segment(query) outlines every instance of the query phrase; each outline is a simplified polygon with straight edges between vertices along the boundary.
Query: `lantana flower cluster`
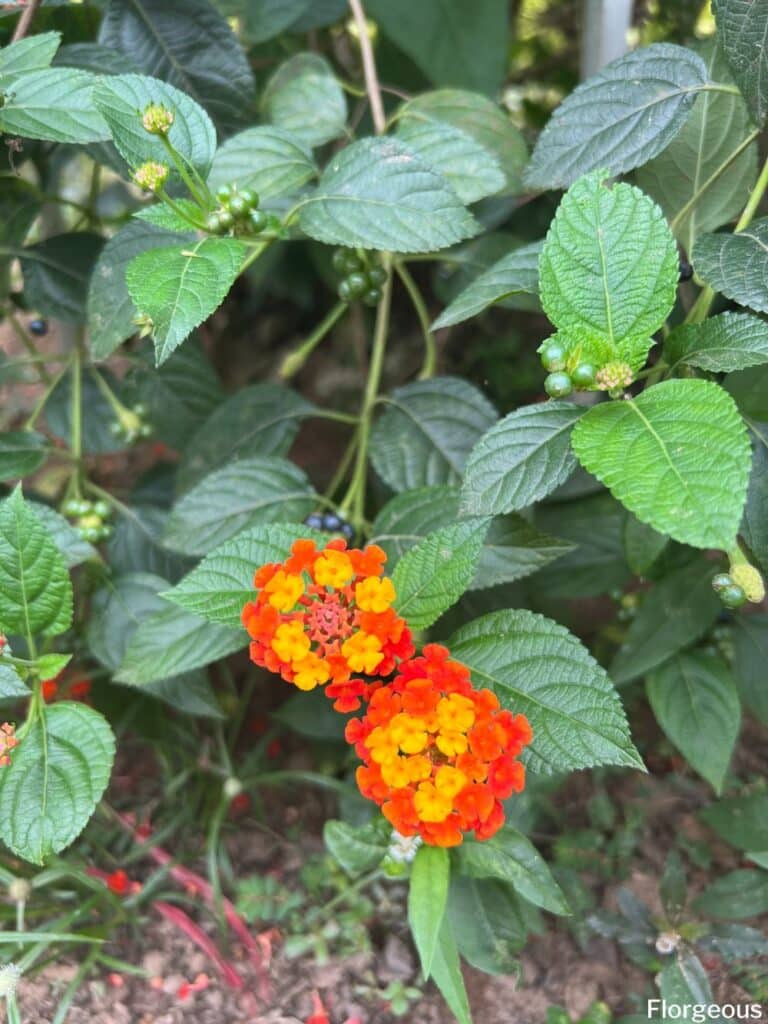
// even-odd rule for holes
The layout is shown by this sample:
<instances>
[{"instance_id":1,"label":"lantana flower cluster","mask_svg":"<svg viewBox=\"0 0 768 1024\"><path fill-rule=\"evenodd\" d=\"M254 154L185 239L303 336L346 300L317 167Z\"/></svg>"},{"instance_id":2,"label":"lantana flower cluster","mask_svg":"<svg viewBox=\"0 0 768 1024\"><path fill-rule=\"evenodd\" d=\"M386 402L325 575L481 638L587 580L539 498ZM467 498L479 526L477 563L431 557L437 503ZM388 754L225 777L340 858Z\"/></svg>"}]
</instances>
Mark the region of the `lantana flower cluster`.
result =
<instances>
[{"instance_id":1,"label":"lantana flower cluster","mask_svg":"<svg viewBox=\"0 0 768 1024\"><path fill-rule=\"evenodd\" d=\"M251 638L250 658L304 691L323 686L339 712L357 711L364 704L364 714L347 722L346 737L362 762L355 775L362 795L376 803L399 834L439 846L457 846L469 831L482 841L494 835L504 822L503 800L525 788L525 768L517 758L533 736L527 718L502 709L493 691L473 687L468 667L451 658L447 647L429 643L417 657L407 623L393 608L396 595L392 580L383 575L386 556L382 548L348 549L344 539L334 539L320 551L313 540L296 540L286 562L263 565L255 574L256 599L245 605L241 619Z\"/></svg>"}]
</instances>

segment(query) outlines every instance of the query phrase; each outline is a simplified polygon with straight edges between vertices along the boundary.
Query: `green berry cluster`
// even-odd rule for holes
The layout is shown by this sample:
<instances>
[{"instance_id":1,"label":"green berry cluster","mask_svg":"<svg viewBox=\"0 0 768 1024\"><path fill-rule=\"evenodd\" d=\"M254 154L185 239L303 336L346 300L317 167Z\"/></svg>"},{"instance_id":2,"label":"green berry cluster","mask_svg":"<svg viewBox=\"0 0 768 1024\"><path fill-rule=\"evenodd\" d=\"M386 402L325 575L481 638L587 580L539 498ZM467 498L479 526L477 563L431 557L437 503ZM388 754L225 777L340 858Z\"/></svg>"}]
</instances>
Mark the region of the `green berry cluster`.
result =
<instances>
[{"instance_id":1,"label":"green berry cluster","mask_svg":"<svg viewBox=\"0 0 768 1024\"><path fill-rule=\"evenodd\" d=\"M337 249L333 256L332 263L336 272L343 276L338 288L338 295L343 302L350 303L359 299L366 305L373 307L379 304L382 295L381 288L387 278L387 273L381 266L367 263L364 257L349 249Z\"/></svg>"},{"instance_id":2,"label":"green berry cluster","mask_svg":"<svg viewBox=\"0 0 768 1024\"><path fill-rule=\"evenodd\" d=\"M268 224L268 216L258 208L260 199L256 192L248 188L237 188L236 186L222 185L217 191L216 195L219 205L216 210L209 214L206 221L207 230L213 234L226 234L230 232L256 234L262 232Z\"/></svg>"},{"instance_id":3,"label":"green berry cluster","mask_svg":"<svg viewBox=\"0 0 768 1024\"><path fill-rule=\"evenodd\" d=\"M125 443L130 445L141 439L146 439L153 434L153 426L146 418L149 410L144 403L136 403L130 410L126 409L124 413L110 423L109 428L111 434Z\"/></svg>"},{"instance_id":4,"label":"green berry cluster","mask_svg":"<svg viewBox=\"0 0 768 1024\"><path fill-rule=\"evenodd\" d=\"M553 339L543 344L539 350L542 364L548 372L544 385L547 394L553 398L565 398L575 390L585 390L594 386L597 378L597 370L593 365L587 362L578 363L570 372L566 372L567 362L567 354L564 346L558 341Z\"/></svg>"},{"instance_id":5,"label":"green berry cluster","mask_svg":"<svg viewBox=\"0 0 768 1024\"><path fill-rule=\"evenodd\" d=\"M62 507L63 514L74 521L73 524L82 539L94 543L109 539L112 535L113 529L108 521L111 515L111 507L107 502L100 500L93 502L81 499L69 499Z\"/></svg>"},{"instance_id":6,"label":"green berry cluster","mask_svg":"<svg viewBox=\"0 0 768 1024\"><path fill-rule=\"evenodd\" d=\"M731 574L727 573L717 573L712 580L712 586L723 604L729 608L737 608L743 605L747 600L747 596L742 586L735 582Z\"/></svg>"}]
</instances>

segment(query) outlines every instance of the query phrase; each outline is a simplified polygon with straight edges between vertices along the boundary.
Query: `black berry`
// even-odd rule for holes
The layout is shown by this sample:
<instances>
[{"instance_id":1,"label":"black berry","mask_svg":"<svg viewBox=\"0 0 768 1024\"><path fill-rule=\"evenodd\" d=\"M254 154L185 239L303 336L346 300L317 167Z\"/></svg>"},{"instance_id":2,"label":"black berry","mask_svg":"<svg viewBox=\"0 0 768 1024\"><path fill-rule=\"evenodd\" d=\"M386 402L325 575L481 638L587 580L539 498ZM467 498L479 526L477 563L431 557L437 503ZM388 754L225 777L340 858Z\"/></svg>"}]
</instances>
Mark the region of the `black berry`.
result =
<instances>
[{"instance_id":1,"label":"black berry","mask_svg":"<svg viewBox=\"0 0 768 1024\"><path fill-rule=\"evenodd\" d=\"M319 530L323 530L323 516L318 513L311 513L304 521L305 525L313 529Z\"/></svg>"},{"instance_id":2,"label":"black berry","mask_svg":"<svg viewBox=\"0 0 768 1024\"><path fill-rule=\"evenodd\" d=\"M323 529L327 531L335 531L339 530L343 522L343 521L336 513L325 513L322 520L323 524Z\"/></svg>"},{"instance_id":3,"label":"black berry","mask_svg":"<svg viewBox=\"0 0 768 1024\"><path fill-rule=\"evenodd\" d=\"M46 320L39 318L29 322L29 329L31 333L37 336L43 336L47 334L48 330L48 325Z\"/></svg>"},{"instance_id":4,"label":"black berry","mask_svg":"<svg viewBox=\"0 0 768 1024\"><path fill-rule=\"evenodd\" d=\"M693 275L693 266L688 262L681 259L679 266L679 279L681 282L690 280Z\"/></svg>"}]
</instances>

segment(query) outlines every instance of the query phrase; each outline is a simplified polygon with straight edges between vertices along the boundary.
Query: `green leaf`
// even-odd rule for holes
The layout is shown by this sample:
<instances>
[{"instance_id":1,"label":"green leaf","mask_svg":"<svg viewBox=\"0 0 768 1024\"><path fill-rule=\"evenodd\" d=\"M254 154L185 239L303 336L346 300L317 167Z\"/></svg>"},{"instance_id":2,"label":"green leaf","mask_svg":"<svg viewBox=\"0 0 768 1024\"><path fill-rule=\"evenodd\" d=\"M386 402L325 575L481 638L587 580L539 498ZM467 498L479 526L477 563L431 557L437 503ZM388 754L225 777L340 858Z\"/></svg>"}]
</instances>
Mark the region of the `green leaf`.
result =
<instances>
[{"instance_id":1,"label":"green leaf","mask_svg":"<svg viewBox=\"0 0 768 1024\"><path fill-rule=\"evenodd\" d=\"M519 967L516 956L524 947L526 939L526 928L521 914L519 902L510 886L488 879L477 879L455 875L451 880L448 905L450 925L459 947L461 956L480 971L495 975L514 975Z\"/></svg>"},{"instance_id":2,"label":"green leaf","mask_svg":"<svg viewBox=\"0 0 768 1024\"><path fill-rule=\"evenodd\" d=\"M732 871L713 882L694 900L694 907L701 913L720 919L733 920L755 917L768 911L768 871L743 869Z\"/></svg>"},{"instance_id":3,"label":"green leaf","mask_svg":"<svg viewBox=\"0 0 768 1024\"><path fill-rule=\"evenodd\" d=\"M0 801L7 811L0 820L0 837L14 854L34 864L42 865L47 857L71 844L89 820L108 783L114 757L115 743L110 727L100 714L81 703L62 702L46 708L33 722L13 755L11 765L0 774Z\"/></svg>"},{"instance_id":4,"label":"green leaf","mask_svg":"<svg viewBox=\"0 0 768 1024\"><path fill-rule=\"evenodd\" d=\"M470 6L460 0L433 0L429 3L413 3L408 0L367 0L366 11L380 26L383 31L403 52L407 54L435 85L458 86L486 93L493 93L501 86L506 70L509 17L506 5L492 0L478 0Z\"/></svg>"},{"instance_id":5,"label":"green leaf","mask_svg":"<svg viewBox=\"0 0 768 1024\"><path fill-rule=\"evenodd\" d=\"M24 278L25 296L30 305L44 315L63 320L69 323L84 324L86 316L86 300L89 281L104 241L99 235L83 232L69 232L48 238L34 245L26 247L18 253Z\"/></svg>"},{"instance_id":6,"label":"green leaf","mask_svg":"<svg viewBox=\"0 0 768 1024\"><path fill-rule=\"evenodd\" d=\"M684 910L687 902L687 880L685 866L679 852L673 848L667 856L659 885L659 893L663 908L667 915L678 919Z\"/></svg>"},{"instance_id":7,"label":"green leaf","mask_svg":"<svg viewBox=\"0 0 768 1024\"><path fill-rule=\"evenodd\" d=\"M753 453L753 463L743 521L740 532L754 557L760 565L764 573L768 573L768 518L764 514L764 510L768 505L768 429L763 425L750 424L757 437Z\"/></svg>"},{"instance_id":8,"label":"green leaf","mask_svg":"<svg viewBox=\"0 0 768 1024\"><path fill-rule=\"evenodd\" d=\"M522 172L528 158L527 148L523 135L501 108L485 96L472 92L456 89L442 89L422 94L404 104L398 115L398 119L444 124L457 128L469 135L481 146L494 155L505 176L504 193L514 195L523 193Z\"/></svg>"},{"instance_id":9,"label":"green leaf","mask_svg":"<svg viewBox=\"0 0 768 1024\"><path fill-rule=\"evenodd\" d=\"M117 671L123 660L128 646L142 622L154 614L167 610L169 605L159 595L167 586L167 582L159 576L147 573L127 573L116 577L94 593L85 636L90 652L99 662L112 671Z\"/></svg>"},{"instance_id":10,"label":"green leaf","mask_svg":"<svg viewBox=\"0 0 768 1024\"><path fill-rule=\"evenodd\" d=\"M174 201L174 209L161 201L155 202L141 208L133 213L132 222L138 221L167 231L185 234L192 230L188 218L200 218L201 214L199 206L192 200L177 196Z\"/></svg>"},{"instance_id":11,"label":"green leaf","mask_svg":"<svg viewBox=\"0 0 768 1024\"><path fill-rule=\"evenodd\" d=\"M170 606L144 619L127 644L124 656L116 676L116 681L136 686L140 686L181 675L220 659L246 646L248 637L242 629L235 630L211 623L200 617L177 607Z\"/></svg>"},{"instance_id":12,"label":"green leaf","mask_svg":"<svg viewBox=\"0 0 768 1024\"><path fill-rule=\"evenodd\" d=\"M54 679L64 670L71 660L73 656L72 654L63 654L52 653L42 655L38 658L36 664L39 675L42 680L49 680Z\"/></svg>"},{"instance_id":13,"label":"green leaf","mask_svg":"<svg viewBox=\"0 0 768 1024\"><path fill-rule=\"evenodd\" d=\"M768 688L765 684L765 666L768 662L768 616L764 615L734 616L733 622L734 670L737 685L743 701L750 710L764 725L768 725Z\"/></svg>"},{"instance_id":14,"label":"green leaf","mask_svg":"<svg viewBox=\"0 0 768 1024\"><path fill-rule=\"evenodd\" d=\"M235 535L250 527L277 521L301 521L316 505L316 495L303 471L286 460L270 456L239 459L207 475L176 503L167 522L165 541L172 548L188 554L205 554Z\"/></svg>"},{"instance_id":15,"label":"green leaf","mask_svg":"<svg viewBox=\"0 0 768 1024\"><path fill-rule=\"evenodd\" d=\"M708 83L707 68L699 56L682 47L666 43L658 43L629 53L612 62L575 89L555 111L538 140L526 176L526 183L533 188L567 187L581 175L605 166L612 175L625 172L653 158L668 146L682 126L700 90Z\"/></svg>"},{"instance_id":16,"label":"green leaf","mask_svg":"<svg viewBox=\"0 0 768 1024\"><path fill-rule=\"evenodd\" d=\"M483 842L467 841L456 851L463 873L475 878L489 878L509 883L522 898L555 914L568 915L571 911L563 893L551 873L546 863L527 837L512 827L506 826L491 839Z\"/></svg>"},{"instance_id":17,"label":"green leaf","mask_svg":"<svg viewBox=\"0 0 768 1024\"><path fill-rule=\"evenodd\" d=\"M468 205L504 189L506 178L494 155L475 140L472 135L455 126L440 121L403 117L398 124L397 137L434 170L444 175L462 202Z\"/></svg>"},{"instance_id":18,"label":"green leaf","mask_svg":"<svg viewBox=\"0 0 768 1024\"><path fill-rule=\"evenodd\" d=\"M11 278L10 274L12 261L21 252L21 247L40 212L42 204L24 178L4 178L2 191L0 195L0 299L7 300L11 291Z\"/></svg>"},{"instance_id":19,"label":"green leaf","mask_svg":"<svg viewBox=\"0 0 768 1024\"><path fill-rule=\"evenodd\" d=\"M208 114L189 96L157 78L129 74L102 78L94 90L94 102L106 121L118 151L132 169L149 160L169 165L169 156L161 140L145 131L142 124L142 115L147 106L153 103L165 105L174 115L174 121L168 133L168 139L185 160L205 178L208 174L216 147L216 133ZM181 179L172 167L168 181L178 183Z\"/></svg>"},{"instance_id":20,"label":"green leaf","mask_svg":"<svg viewBox=\"0 0 768 1024\"><path fill-rule=\"evenodd\" d=\"M744 195L752 189L757 173L757 144L753 142L728 166L727 172L715 177L721 166L746 139L752 127L746 106L741 96L713 91L700 94L681 130L662 153L638 171L636 181L639 187L657 201L670 221L675 221L674 232L689 254L698 235L716 229L738 215L744 204ZM699 47L713 81L732 84L721 52L713 38Z\"/></svg>"},{"instance_id":21,"label":"green leaf","mask_svg":"<svg viewBox=\"0 0 768 1024\"><path fill-rule=\"evenodd\" d=\"M250 43L261 43L273 38L288 28L307 11L310 6L315 6L312 0L227 0L218 0L217 5L225 14L238 17L241 35Z\"/></svg>"},{"instance_id":22,"label":"green leaf","mask_svg":"<svg viewBox=\"0 0 768 1024\"><path fill-rule=\"evenodd\" d=\"M481 549L488 525L488 518L464 520L438 530L428 536L405 554L396 566L392 579L397 595L396 606L399 614L404 617L413 629L423 629L433 624L439 616L456 602L471 583L477 569Z\"/></svg>"},{"instance_id":23,"label":"green leaf","mask_svg":"<svg viewBox=\"0 0 768 1024\"><path fill-rule=\"evenodd\" d=\"M752 850L768 850L768 794L758 790L747 795L731 797L717 802L703 809L700 813L701 818L724 840L733 846L748 852Z\"/></svg>"},{"instance_id":24,"label":"green leaf","mask_svg":"<svg viewBox=\"0 0 768 1024\"><path fill-rule=\"evenodd\" d=\"M768 262L765 257L768 246L768 216L753 221L745 230L731 234L721 233L704 235L697 240L692 257L696 272L707 284L728 298L759 312L768 312Z\"/></svg>"},{"instance_id":25,"label":"green leaf","mask_svg":"<svg viewBox=\"0 0 768 1024\"><path fill-rule=\"evenodd\" d=\"M660 994L667 1003L677 1005L702 1004L708 1008L714 999L706 971L696 955L688 951L682 951L663 967L658 979ZM715 1024L722 1024L726 1018L720 1016L715 1019ZM674 1019L670 1013L669 1020Z\"/></svg>"},{"instance_id":26,"label":"green leaf","mask_svg":"<svg viewBox=\"0 0 768 1024\"><path fill-rule=\"evenodd\" d=\"M0 503L0 632L28 637L40 633L46 636L55 636L67 630L72 622L72 587L64 560L46 529L22 495L21 488L17 487L9 497Z\"/></svg>"},{"instance_id":27,"label":"green leaf","mask_svg":"<svg viewBox=\"0 0 768 1024\"><path fill-rule=\"evenodd\" d=\"M573 430L573 448L581 464L601 481L638 519L679 541L696 547L729 549L734 545L746 497L752 455L746 431L733 399L716 384L702 380L672 380L659 384L630 400L606 402L590 409Z\"/></svg>"},{"instance_id":28,"label":"green leaf","mask_svg":"<svg viewBox=\"0 0 768 1024\"><path fill-rule=\"evenodd\" d=\"M319 687L310 692L297 691L271 713L271 718L284 725L300 736L326 743L344 743L345 719L334 711L332 705ZM336 779L328 779L329 788L339 783ZM348 788L345 795L349 796Z\"/></svg>"},{"instance_id":29,"label":"green leaf","mask_svg":"<svg viewBox=\"0 0 768 1024\"><path fill-rule=\"evenodd\" d=\"M679 325L669 335L664 344L665 358L673 367L683 363L713 372L726 372L744 369L768 362L768 323L758 317L746 313L726 312L705 320L702 324Z\"/></svg>"},{"instance_id":30,"label":"green leaf","mask_svg":"<svg viewBox=\"0 0 768 1024\"><path fill-rule=\"evenodd\" d=\"M68 68L48 68L21 75L4 98L4 103L0 110L0 131L5 134L63 143L88 143L109 138L109 128L94 103L94 87L98 81L97 77L87 72Z\"/></svg>"},{"instance_id":31,"label":"green leaf","mask_svg":"<svg viewBox=\"0 0 768 1024\"><path fill-rule=\"evenodd\" d=\"M461 971L461 965L455 937L446 914L440 931L432 965L432 978L459 1024L473 1024L467 995Z\"/></svg>"},{"instance_id":32,"label":"green leaf","mask_svg":"<svg viewBox=\"0 0 768 1024\"><path fill-rule=\"evenodd\" d=\"M712 589L713 564L701 556L686 566L670 574L655 586L650 597L642 605L625 636L623 644L610 666L611 677L620 685L643 675L693 643L707 631L721 613L722 605Z\"/></svg>"},{"instance_id":33,"label":"green leaf","mask_svg":"<svg viewBox=\"0 0 768 1024\"><path fill-rule=\"evenodd\" d=\"M68 569L98 556L96 549L89 543L82 539L77 530L61 515L49 506L34 501L28 503L37 517L42 523L61 554Z\"/></svg>"},{"instance_id":34,"label":"green leaf","mask_svg":"<svg viewBox=\"0 0 768 1024\"><path fill-rule=\"evenodd\" d=\"M678 748L693 768L712 785L717 793L721 792L740 727L741 707L734 679L726 666L716 659L700 653L678 655L654 671L647 680L648 698L658 723L672 744Z\"/></svg>"},{"instance_id":35,"label":"green leaf","mask_svg":"<svg viewBox=\"0 0 768 1024\"><path fill-rule=\"evenodd\" d=\"M534 295L538 294L539 265L542 243L537 242L517 248L503 257L482 273L457 296L434 322L433 329L443 328L469 319L492 305L517 294L524 293Z\"/></svg>"},{"instance_id":36,"label":"green leaf","mask_svg":"<svg viewBox=\"0 0 768 1024\"><path fill-rule=\"evenodd\" d=\"M95 454L114 452L126 448L125 440L111 432L110 425L115 419L114 409L98 386L93 374L89 373L82 376L82 440L84 453ZM52 434L68 443L71 435L72 395L71 391L72 375L68 373L55 387L45 407L46 426ZM100 372L119 399L122 393L122 381L118 381L109 370L101 368Z\"/></svg>"},{"instance_id":37,"label":"green leaf","mask_svg":"<svg viewBox=\"0 0 768 1024\"><path fill-rule=\"evenodd\" d=\"M644 363L651 343L650 335L662 326L675 301L679 274L677 246L661 211L655 203L633 186L619 183L609 188L601 183L606 173L600 170L577 181L563 198L548 232L540 258L540 298L546 314L563 334L575 361L579 352L599 366L610 360L627 361L635 371Z\"/></svg>"},{"instance_id":38,"label":"green leaf","mask_svg":"<svg viewBox=\"0 0 768 1024\"><path fill-rule=\"evenodd\" d=\"M315 407L296 392L270 382L264 382L240 390L221 404L187 441L186 450L178 471L177 488L182 492L188 489L213 470L237 459L245 458L254 452L264 455L285 455L289 450L299 429L301 421L315 412Z\"/></svg>"},{"instance_id":39,"label":"green leaf","mask_svg":"<svg viewBox=\"0 0 768 1024\"><path fill-rule=\"evenodd\" d=\"M114 533L107 546L107 560L114 573L145 572L156 574L175 582L182 575L189 564L188 560L168 550L163 544L163 535L168 516L166 509L145 501L118 508L114 521Z\"/></svg>"},{"instance_id":40,"label":"green leaf","mask_svg":"<svg viewBox=\"0 0 768 1024\"><path fill-rule=\"evenodd\" d=\"M219 719L224 717L220 704L204 670L193 670L164 679L142 684L140 688L143 694L167 704L172 708L192 716Z\"/></svg>"},{"instance_id":41,"label":"green leaf","mask_svg":"<svg viewBox=\"0 0 768 1024\"><path fill-rule=\"evenodd\" d=\"M422 971L425 980L430 977L439 942L439 938L447 904L450 875L450 861L448 851L442 847L422 845L417 852L412 865L408 899L408 919L412 935L419 954Z\"/></svg>"},{"instance_id":42,"label":"green leaf","mask_svg":"<svg viewBox=\"0 0 768 1024\"><path fill-rule=\"evenodd\" d=\"M151 318L158 366L182 343L192 330L208 318L223 301L240 271L247 249L243 243L233 238L205 238L193 244L166 246L141 253L129 263L126 273L126 282L131 299L141 314Z\"/></svg>"},{"instance_id":43,"label":"green leaf","mask_svg":"<svg viewBox=\"0 0 768 1024\"><path fill-rule=\"evenodd\" d=\"M135 319L137 312L128 290L125 271L134 258L144 252L193 239L192 234L171 233L140 221L131 221L110 238L100 253L90 280L87 302L87 321L92 355L97 360L106 359L123 342L135 334L137 330Z\"/></svg>"},{"instance_id":44,"label":"green leaf","mask_svg":"<svg viewBox=\"0 0 768 1024\"><path fill-rule=\"evenodd\" d=\"M642 769L642 762L631 741L622 705L607 675L578 640L559 624L526 610L505 610L489 614L466 625L455 634L449 645L455 657L470 667L476 686L492 688L504 707L528 717L534 733L532 744L525 759L532 771L547 773L605 764L625 765Z\"/></svg>"},{"instance_id":45,"label":"green leaf","mask_svg":"<svg viewBox=\"0 0 768 1024\"><path fill-rule=\"evenodd\" d=\"M49 67L59 47L62 34L54 30L23 38L0 49L0 85L5 90L18 76Z\"/></svg>"},{"instance_id":46,"label":"green leaf","mask_svg":"<svg viewBox=\"0 0 768 1024\"><path fill-rule=\"evenodd\" d=\"M5 480L26 476L36 471L46 460L50 450L48 439L43 435L33 430L21 430L0 433L0 479Z\"/></svg>"},{"instance_id":47,"label":"green leaf","mask_svg":"<svg viewBox=\"0 0 768 1024\"><path fill-rule=\"evenodd\" d=\"M548 402L520 408L496 423L477 443L468 458L461 498L461 510L464 515L499 514L524 508L543 498L568 478L577 464L569 446L572 428L584 411L580 406L561 402Z\"/></svg>"},{"instance_id":48,"label":"green leaf","mask_svg":"<svg viewBox=\"0 0 768 1024\"><path fill-rule=\"evenodd\" d=\"M344 134L346 129L347 107L344 92L329 63L320 54L300 53L283 62L267 83L261 98L261 107L266 119L278 128L288 132L301 142L312 147L319 146Z\"/></svg>"},{"instance_id":49,"label":"green leaf","mask_svg":"<svg viewBox=\"0 0 768 1024\"><path fill-rule=\"evenodd\" d=\"M22 680L13 666L0 663L0 701L4 702L9 701L14 701L31 697L32 693Z\"/></svg>"},{"instance_id":50,"label":"green leaf","mask_svg":"<svg viewBox=\"0 0 768 1024\"><path fill-rule=\"evenodd\" d=\"M254 189L262 200L297 191L317 174L318 170L311 152L300 139L281 129L267 126L259 126L247 129L227 140L216 152L208 182L209 187L214 190L223 185L235 185L239 188Z\"/></svg>"},{"instance_id":51,"label":"green leaf","mask_svg":"<svg viewBox=\"0 0 768 1024\"><path fill-rule=\"evenodd\" d=\"M331 854L348 874L355 876L372 870L381 862L387 851L388 845L386 840L382 835L381 829L372 823L362 827L352 826L340 820L327 820L323 829L324 843Z\"/></svg>"},{"instance_id":52,"label":"green leaf","mask_svg":"<svg viewBox=\"0 0 768 1024\"><path fill-rule=\"evenodd\" d=\"M644 576L668 545L669 538L643 523L630 513L626 514L623 535L624 549L627 564L635 575Z\"/></svg>"},{"instance_id":53,"label":"green leaf","mask_svg":"<svg viewBox=\"0 0 768 1024\"><path fill-rule=\"evenodd\" d=\"M712 7L720 41L730 68L758 124L762 125L768 114L768 49L766 45L766 24L768 20L768 3L764 0L756 0L746 3L735 0L713 0Z\"/></svg>"},{"instance_id":54,"label":"green leaf","mask_svg":"<svg viewBox=\"0 0 768 1024\"><path fill-rule=\"evenodd\" d=\"M321 544L321 537L298 522L295 526L275 524L257 526L239 533L213 551L175 587L163 595L168 600L211 621L236 628L241 625L240 613L246 602L253 599L255 595L253 580L255 570L261 565L283 561L288 557L292 543L298 538L315 537Z\"/></svg>"},{"instance_id":55,"label":"green leaf","mask_svg":"<svg viewBox=\"0 0 768 1024\"><path fill-rule=\"evenodd\" d=\"M493 520L485 538L476 575L467 589L473 590L491 587L525 578L573 551L574 545L568 541L541 532L520 516L512 514Z\"/></svg>"},{"instance_id":56,"label":"green leaf","mask_svg":"<svg viewBox=\"0 0 768 1024\"><path fill-rule=\"evenodd\" d=\"M371 436L371 460L378 475L396 492L423 486L458 482L473 446L496 419L495 409L474 386L458 378L440 377L409 384L395 390L387 403L386 411L375 424ZM485 507L476 514L486 514Z\"/></svg>"},{"instance_id":57,"label":"green leaf","mask_svg":"<svg viewBox=\"0 0 768 1024\"><path fill-rule=\"evenodd\" d=\"M247 57L226 20L205 0L111 0L101 24L98 42L120 50L136 60L147 74L163 79L187 94L208 111L216 124L224 131L240 126L248 115L249 101L254 95L254 79Z\"/></svg>"},{"instance_id":58,"label":"green leaf","mask_svg":"<svg viewBox=\"0 0 768 1024\"><path fill-rule=\"evenodd\" d=\"M764 424L768 422L768 366L763 365L740 371L734 371L728 374L723 381L723 387L732 396L741 412L747 417L753 418L761 421L761 425L750 424L751 428L762 444L766 444L764 434L766 429Z\"/></svg>"},{"instance_id":59,"label":"green leaf","mask_svg":"<svg viewBox=\"0 0 768 1024\"><path fill-rule=\"evenodd\" d=\"M322 174L316 192L302 202L299 223L305 234L322 242L344 246L386 250L396 253L419 253L445 248L477 233L479 226L441 175L434 171L404 144L394 138L365 138L348 146L335 156Z\"/></svg>"},{"instance_id":60,"label":"green leaf","mask_svg":"<svg viewBox=\"0 0 768 1024\"><path fill-rule=\"evenodd\" d=\"M87 42L67 43L59 49L56 55L55 62L57 66L73 67L92 72L98 75L111 74L137 73L140 69L135 60L113 48L96 43Z\"/></svg>"}]
</instances>

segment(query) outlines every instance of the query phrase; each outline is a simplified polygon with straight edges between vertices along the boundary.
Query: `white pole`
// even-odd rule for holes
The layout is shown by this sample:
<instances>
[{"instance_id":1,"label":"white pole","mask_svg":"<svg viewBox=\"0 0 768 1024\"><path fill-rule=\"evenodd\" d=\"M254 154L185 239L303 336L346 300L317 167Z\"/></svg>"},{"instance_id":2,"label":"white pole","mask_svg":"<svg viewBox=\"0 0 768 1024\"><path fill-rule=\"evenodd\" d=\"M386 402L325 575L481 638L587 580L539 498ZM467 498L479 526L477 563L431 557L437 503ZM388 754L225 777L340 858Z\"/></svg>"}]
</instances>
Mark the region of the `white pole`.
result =
<instances>
[{"instance_id":1,"label":"white pole","mask_svg":"<svg viewBox=\"0 0 768 1024\"><path fill-rule=\"evenodd\" d=\"M601 69L604 65L626 53L628 49L627 33L631 25L633 0L583 0L583 27L581 45L581 79L586 79Z\"/></svg>"}]
</instances>

